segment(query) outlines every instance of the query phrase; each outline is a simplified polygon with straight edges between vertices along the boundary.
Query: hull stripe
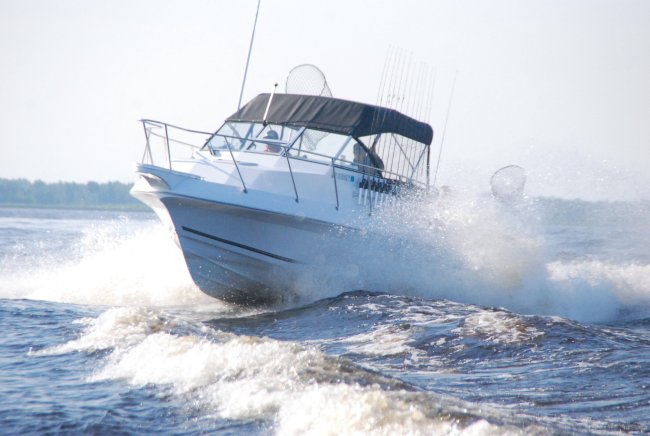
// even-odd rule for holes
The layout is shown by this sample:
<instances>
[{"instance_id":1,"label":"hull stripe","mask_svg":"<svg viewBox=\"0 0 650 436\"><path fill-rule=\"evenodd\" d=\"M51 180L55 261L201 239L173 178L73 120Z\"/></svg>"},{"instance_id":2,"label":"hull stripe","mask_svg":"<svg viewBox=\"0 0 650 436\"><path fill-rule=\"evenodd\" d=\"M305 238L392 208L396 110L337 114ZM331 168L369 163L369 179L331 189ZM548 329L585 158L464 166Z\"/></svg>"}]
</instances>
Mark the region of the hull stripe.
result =
<instances>
[{"instance_id":1,"label":"hull stripe","mask_svg":"<svg viewBox=\"0 0 650 436\"><path fill-rule=\"evenodd\" d=\"M200 236L233 246L259 254L279 260L290 263L301 263L299 261L272 253L250 246L239 243L218 237L201 231L186 227L187 226L182 226L183 230Z\"/></svg>"}]
</instances>

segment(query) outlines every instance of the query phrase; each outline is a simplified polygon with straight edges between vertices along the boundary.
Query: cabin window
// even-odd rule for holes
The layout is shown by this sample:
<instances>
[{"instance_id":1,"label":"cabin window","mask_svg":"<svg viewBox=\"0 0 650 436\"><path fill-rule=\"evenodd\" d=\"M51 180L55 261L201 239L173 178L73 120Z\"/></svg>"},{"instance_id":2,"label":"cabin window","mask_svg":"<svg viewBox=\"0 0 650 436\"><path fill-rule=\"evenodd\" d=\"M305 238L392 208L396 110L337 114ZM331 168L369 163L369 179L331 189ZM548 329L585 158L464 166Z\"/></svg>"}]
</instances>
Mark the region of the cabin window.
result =
<instances>
[{"instance_id":1,"label":"cabin window","mask_svg":"<svg viewBox=\"0 0 650 436\"><path fill-rule=\"evenodd\" d=\"M296 136L300 129L291 127L271 124L265 126L261 123L239 122L226 122L210 139L204 147L212 151L232 149L234 151L246 150L247 151L258 151L260 143L264 144L268 143L267 138L272 138L277 143L290 143Z\"/></svg>"},{"instance_id":2,"label":"cabin window","mask_svg":"<svg viewBox=\"0 0 650 436\"><path fill-rule=\"evenodd\" d=\"M369 137L367 142L375 144L373 150L382 162L384 166L384 176L392 178L397 177L417 182L426 183L427 177L426 153L429 149L426 145L393 133L382 135L379 139L375 139L371 142Z\"/></svg>"},{"instance_id":3,"label":"cabin window","mask_svg":"<svg viewBox=\"0 0 650 436\"><path fill-rule=\"evenodd\" d=\"M244 150L250 152L260 152L277 154L282 153L289 143L295 138L299 131L299 129L286 126L271 124L264 125L259 123L254 125L251 131L252 134L245 143Z\"/></svg>"},{"instance_id":4,"label":"cabin window","mask_svg":"<svg viewBox=\"0 0 650 436\"><path fill-rule=\"evenodd\" d=\"M210 139L206 144L204 148L208 148L210 151L219 150L225 150L230 147L232 150L237 151L241 149L246 143L246 138L256 131L254 123L234 122L226 122ZM261 130L261 126L257 131Z\"/></svg>"},{"instance_id":5,"label":"cabin window","mask_svg":"<svg viewBox=\"0 0 650 436\"><path fill-rule=\"evenodd\" d=\"M296 141L291 150L291 154L305 159L331 163L332 159L342 159L341 153L348 143L352 139L348 136L310 129L306 129L298 140Z\"/></svg>"}]
</instances>

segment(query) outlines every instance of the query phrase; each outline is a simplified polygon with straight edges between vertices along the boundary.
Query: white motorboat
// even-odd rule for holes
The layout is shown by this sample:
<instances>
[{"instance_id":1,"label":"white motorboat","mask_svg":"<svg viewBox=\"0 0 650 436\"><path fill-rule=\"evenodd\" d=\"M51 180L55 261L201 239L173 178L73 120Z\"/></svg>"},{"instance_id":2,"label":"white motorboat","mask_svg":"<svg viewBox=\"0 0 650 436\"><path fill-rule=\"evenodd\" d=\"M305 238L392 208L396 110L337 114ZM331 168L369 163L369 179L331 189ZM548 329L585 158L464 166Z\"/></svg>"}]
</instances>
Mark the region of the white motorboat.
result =
<instances>
[{"instance_id":1,"label":"white motorboat","mask_svg":"<svg viewBox=\"0 0 650 436\"><path fill-rule=\"evenodd\" d=\"M283 94L260 94L231 116L215 133L194 131L151 120L142 120L147 141L143 158L137 166L138 180L130 193L151 207L174 232L194 282L208 295L228 301L253 304L291 300L298 292L304 278L327 265L322 253L352 253L359 248L359 236L378 209L393 207L408 191L428 188L430 146L434 133L430 126L392 109L322 96Z\"/></svg>"}]
</instances>

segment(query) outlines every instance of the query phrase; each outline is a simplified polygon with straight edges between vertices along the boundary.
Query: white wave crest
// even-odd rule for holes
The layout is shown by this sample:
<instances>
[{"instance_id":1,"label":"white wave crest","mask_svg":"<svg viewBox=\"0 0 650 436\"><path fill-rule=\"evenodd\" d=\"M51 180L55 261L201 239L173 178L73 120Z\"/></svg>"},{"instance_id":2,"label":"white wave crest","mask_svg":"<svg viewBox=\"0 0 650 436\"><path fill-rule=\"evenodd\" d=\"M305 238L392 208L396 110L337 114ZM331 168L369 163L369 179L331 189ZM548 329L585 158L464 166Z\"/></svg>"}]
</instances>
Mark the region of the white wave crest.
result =
<instances>
[{"instance_id":1,"label":"white wave crest","mask_svg":"<svg viewBox=\"0 0 650 436\"><path fill-rule=\"evenodd\" d=\"M494 307L503 307L523 314L556 315L589 322L617 319L632 310L638 310L638 303L647 310L650 299L650 265L623 263L557 261L550 252L539 219L539 212L525 204L507 207L489 198L461 198L450 197L435 201L418 198L402 209L378 213L373 230L377 236L369 241L364 252L365 290L441 299Z\"/></svg>"},{"instance_id":2,"label":"white wave crest","mask_svg":"<svg viewBox=\"0 0 650 436\"><path fill-rule=\"evenodd\" d=\"M549 262L548 267L549 282L553 284L548 293L564 312L568 312L575 318L579 320L604 320L617 318L624 311L629 316L645 316L650 310L650 265L626 264L613 263L600 261L583 261L561 262Z\"/></svg>"},{"instance_id":3,"label":"white wave crest","mask_svg":"<svg viewBox=\"0 0 650 436\"><path fill-rule=\"evenodd\" d=\"M506 312L498 311L487 311L483 310L466 317L462 326L453 331L463 337L479 336L486 341L498 344L526 343L531 342L544 335L544 332L540 331L534 327L527 324L524 318Z\"/></svg>"},{"instance_id":4,"label":"white wave crest","mask_svg":"<svg viewBox=\"0 0 650 436\"><path fill-rule=\"evenodd\" d=\"M386 391L371 379L378 376L355 367L343 360L330 357L313 348L291 342L219 332L200 324L193 325L154 310L131 308L112 308L95 319L83 319L87 327L78 339L34 354L55 354L79 351L108 350L104 363L89 381L123 381L135 387L155 387L163 396L172 395L185 402L190 408L222 419L267 421L278 434L438 434L504 433L508 428L490 424L479 416L486 416L485 410L466 417L468 405L458 406L455 401L398 389ZM171 332L180 327L193 333L178 335Z\"/></svg>"},{"instance_id":5,"label":"white wave crest","mask_svg":"<svg viewBox=\"0 0 650 436\"><path fill-rule=\"evenodd\" d=\"M100 227L86 230L84 237L73 246L70 253L62 253L60 259L46 259L31 266L15 269L12 273L0 276L0 295L9 298L24 298L78 304L134 306L144 305L155 306L189 305L204 304L219 305L217 301L202 294L193 283L186 268L179 248L175 246L167 231L159 223L130 234L123 227L109 222Z\"/></svg>"}]
</instances>

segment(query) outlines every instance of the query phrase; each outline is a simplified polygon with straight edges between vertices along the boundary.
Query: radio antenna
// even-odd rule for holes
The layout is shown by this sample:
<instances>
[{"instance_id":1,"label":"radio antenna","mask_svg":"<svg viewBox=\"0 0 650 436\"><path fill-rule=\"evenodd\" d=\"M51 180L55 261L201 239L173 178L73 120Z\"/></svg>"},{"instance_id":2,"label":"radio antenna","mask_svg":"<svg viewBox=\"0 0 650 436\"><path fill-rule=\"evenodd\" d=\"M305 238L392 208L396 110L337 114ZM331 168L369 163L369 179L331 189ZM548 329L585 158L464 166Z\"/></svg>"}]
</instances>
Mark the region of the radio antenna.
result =
<instances>
[{"instance_id":1,"label":"radio antenna","mask_svg":"<svg viewBox=\"0 0 650 436\"><path fill-rule=\"evenodd\" d=\"M261 0L258 0L257 8L251 37L248 54L242 84L239 98L238 107L238 111L241 107L241 103L247 75L254 39L256 27L259 11Z\"/></svg>"},{"instance_id":2,"label":"radio antenna","mask_svg":"<svg viewBox=\"0 0 650 436\"><path fill-rule=\"evenodd\" d=\"M274 83L274 88L272 92L269 97L265 111L263 117L263 125L265 126L268 124L267 119L268 113L271 106L272 100L273 98L278 85L278 83Z\"/></svg>"}]
</instances>

